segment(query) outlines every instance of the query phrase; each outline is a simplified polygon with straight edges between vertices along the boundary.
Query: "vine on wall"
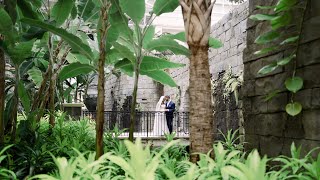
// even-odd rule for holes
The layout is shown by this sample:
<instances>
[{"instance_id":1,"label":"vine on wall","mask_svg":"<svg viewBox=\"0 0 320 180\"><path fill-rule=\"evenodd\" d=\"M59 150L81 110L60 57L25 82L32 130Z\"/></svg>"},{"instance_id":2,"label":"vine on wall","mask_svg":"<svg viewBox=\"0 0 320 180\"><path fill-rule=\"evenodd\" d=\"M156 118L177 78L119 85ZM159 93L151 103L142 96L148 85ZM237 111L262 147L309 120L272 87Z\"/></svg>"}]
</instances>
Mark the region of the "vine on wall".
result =
<instances>
[{"instance_id":1,"label":"vine on wall","mask_svg":"<svg viewBox=\"0 0 320 180\"><path fill-rule=\"evenodd\" d=\"M293 51L290 55L284 58L271 63L272 64L267 65L260 69L258 73L263 75L270 73L280 67L288 65L289 63L293 63L293 71L291 77L288 77L284 83L286 88L291 94L290 102L286 106L286 111L289 115L294 116L298 115L302 110L302 106L299 102L295 101L295 95L298 91L302 89L303 85L303 79L296 75L297 63L297 59L296 59L299 47L299 41L300 43L302 29L305 13L307 8L308 0L299 1L297 0L279 0L275 6L257 6L257 8L262 9L268 9L272 11L270 14L257 14L250 16L250 19L257 21L268 21L271 26L271 30L268 32L259 36L255 41L256 44L265 45L270 45L270 47L265 48L255 52L256 55L260 55L269 53L278 49L285 47L292 47ZM278 89L277 91L271 92L266 98L266 100L269 100L280 92ZM293 34L288 35L286 30L290 28L294 28ZM298 16L297 20L293 13L299 12ZM281 42L274 45L274 41Z\"/></svg>"}]
</instances>

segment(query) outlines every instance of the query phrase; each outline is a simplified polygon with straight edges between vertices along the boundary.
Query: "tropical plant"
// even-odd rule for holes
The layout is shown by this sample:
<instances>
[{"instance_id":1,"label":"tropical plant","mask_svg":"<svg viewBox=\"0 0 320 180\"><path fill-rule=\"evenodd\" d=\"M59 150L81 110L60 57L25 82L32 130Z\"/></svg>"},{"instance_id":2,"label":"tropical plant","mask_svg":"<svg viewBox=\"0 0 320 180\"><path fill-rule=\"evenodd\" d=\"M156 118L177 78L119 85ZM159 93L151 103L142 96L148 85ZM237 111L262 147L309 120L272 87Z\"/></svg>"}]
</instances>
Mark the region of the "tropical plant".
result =
<instances>
[{"instance_id":1,"label":"tropical plant","mask_svg":"<svg viewBox=\"0 0 320 180\"><path fill-rule=\"evenodd\" d=\"M290 64L291 62L293 65L293 69L292 76L287 79L284 83L286 88L291 94L290 102L286 106L286 111L289 115L294 116L298 115L302 110L302 105L298 102L296 102L294 97L297 92L303 88L303 78L296 76L297 62L297 55L299 47L303 25L304 20L309 1L287 0L278 0L275 6L257 6L257 8L262 9L269 9L271 10L270 14L257 14L250 16L250 19L257 21L266 21L270 22L271 26L271 30L257 37L254 43L261 45L267 45L272 44L272 47L267 47L254 53L257 55L263 55L283 49L283 47L292 46L292 50L288 56L284 58L271 63L272 64L267 65L260 69L258 73L263 75L268 74L274 71L279 68ZM281 91L277 90L270 93L266 98L266 101L277 95ZM285 29L290 27L295 29L293 32L288 34ZM298 14L296 13L300 14L299 19L293 19L294 14Z\"/></svg>"},{"instance_id":2,"label":"tropical plant","mask_svg":"<svg viewBox=\"0 0 320 180\"><path fill-rule=\"evenodd\" d=\"M190 51L190 69L189 67L190 75L189 82L190 102L198 102L196 103L191 103L189 111L190 111L190 133L191 161L195 162L200 159L198 155L193 152L200 152L206 154L211 149L213 141L213 124L212 119L213 119L211 99L211 87L209 67L208 56L209 45L211 47L217 48L221 47L221 43L215 39L211 38L210 37L211 17L212 9L215 3L210 0L179 0L182 10L184 21L185 31L186 29L185 35Z\"/></svg>"},{"instance_id":3,"label":"tropical plant","mask_svg":"<svg viewBox=\"0 0 320 180\"><path fill-rule=\"evenodd\" d=\"M129 139L133 142L133 136L135 120L135 114L137 94L138 87L139 75L145 75L161 83L174 87L177 85L173 80L163 69L182 67L184 64L174 63L165 59L150 55L152 51L157 51L162 52L168 50L172 51L175 54L189 55L187 48L181 45L172 38L165 36L155 39L154 40L155 32L155 27L151 25L154 19L161 14L174 11L178 6L178 1L167 1L159 0L155 1L153 8L150 14L150 18L144 26L140 25L145 15L146 8L144 0L133 1L125 0L119 0L119 4L117 1L113 1L119 10L119 14L117 27L122 29L117 41L111 45L114 47L112 54L116 55L122 59L124 59L115 64L115 67L121 69L121 71L130 76L134 76L133 100L131 106L130 120ZM131 29L127 22L128 21L127 16L130 17L133 24ZM135 10L131 9L133 5L136 9Z\"/></svg>"}]
</instances>

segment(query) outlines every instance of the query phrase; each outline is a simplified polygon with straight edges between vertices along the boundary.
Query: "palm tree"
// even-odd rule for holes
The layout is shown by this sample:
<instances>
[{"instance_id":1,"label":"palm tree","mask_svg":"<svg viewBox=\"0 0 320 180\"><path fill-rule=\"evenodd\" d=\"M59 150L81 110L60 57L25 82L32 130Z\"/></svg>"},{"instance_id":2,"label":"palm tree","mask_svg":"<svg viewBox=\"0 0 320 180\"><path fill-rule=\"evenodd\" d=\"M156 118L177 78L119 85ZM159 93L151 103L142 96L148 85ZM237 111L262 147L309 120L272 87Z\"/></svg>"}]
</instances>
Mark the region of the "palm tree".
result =
<instances>
[{"instance_id":1,"label":"palm tree","mask_svg":"<svg viewBox=\"0 0 320 180\"><path fill-rule=\"evenodd\" d=\"M189 81L190 97L190 146L191 149L190 162L197 162L200 157L193 152L206 153L212 149L214 128L213 130L213 112L211 100L211 87L209 66L208 57L209 42L211 21L211 15L213 6L215 2L211 2L211 0L179 0L182 10L186 35L186 39L190 50L190 77Z\"/></svg>"}]
</instances>

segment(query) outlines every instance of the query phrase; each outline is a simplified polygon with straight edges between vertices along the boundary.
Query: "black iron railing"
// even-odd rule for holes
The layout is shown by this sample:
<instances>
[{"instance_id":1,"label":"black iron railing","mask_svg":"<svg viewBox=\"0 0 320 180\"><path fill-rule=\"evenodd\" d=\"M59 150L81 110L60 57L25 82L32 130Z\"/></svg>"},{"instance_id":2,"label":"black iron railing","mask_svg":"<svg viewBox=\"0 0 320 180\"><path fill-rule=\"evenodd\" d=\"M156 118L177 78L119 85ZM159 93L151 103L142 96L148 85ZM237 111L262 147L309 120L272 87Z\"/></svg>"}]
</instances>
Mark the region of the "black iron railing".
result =
<instances>
[{"instance_id":1,"label":"black iron railing","mask_svg":"<svg viewBox=\"0 0 320 180\"><path fill-rule=\"evenodd\" d=\"M136 112L135 133L134 131L136 137L160 137L165 135L163 134L169 133L168 129L166 116L164 112L148 111L140 111ZM104 114L105 118L105 122L104 126L105 130L113 130L116 126L121 130L126 129L122 135L123 136L128 136L129 129L130 125L130 112L118 111L105 111ZM189 112L174 112L173 123L172 121L173 128L173 132L175 132L177 137L189 137ZM85 111L83 114L86 118L87 117L94 119L96 118L96 112Z\"/></svg>"}]
</instances>

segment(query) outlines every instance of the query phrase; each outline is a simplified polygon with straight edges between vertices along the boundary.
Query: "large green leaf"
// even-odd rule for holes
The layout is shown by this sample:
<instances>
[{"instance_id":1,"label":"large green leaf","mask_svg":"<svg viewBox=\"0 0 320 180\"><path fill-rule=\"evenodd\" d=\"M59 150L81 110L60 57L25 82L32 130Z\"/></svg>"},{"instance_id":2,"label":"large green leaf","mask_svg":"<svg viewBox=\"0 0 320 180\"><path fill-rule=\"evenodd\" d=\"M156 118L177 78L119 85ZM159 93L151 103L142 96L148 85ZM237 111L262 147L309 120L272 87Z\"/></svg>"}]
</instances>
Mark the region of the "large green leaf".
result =
<instances>
[{"instance_id":1,"label":"large green leaf","mask_svg":"<svg viewBox=\"0 0 320 180\"><path fill-rule=\"evenodd\" d=\"M30 110L30 98L28 92L27 92L25 87L21 81L19 81L18 88L18 94L22 104L24 108L25 112L29 112Z\"/></svg>"},{"instance_id":2,"label":"large green leaf","mask_svg":"<svg viewBox=\"0 0 320 180\"><path fill-rule=\"evenodd\" d=\"M210 37L209 40L209 47L216 49L221 48L223 46L222 42L217 39Z\"/></svg>"},{"instance_id":3,"label":"large green leaf","mask_svg":"<svg viewBox=\"0 0 320 180\"><path fill-rule=\"evenodd\" d=\"M91 0L78 0L77 6L78 10L78 16L84 20L84 21L95 20L99 18L99 7L95 5L95 3Z\"/></svg>"},{"instance_id":4,"label":"large green leaf","mask_svg":"<svg viewBox=\"0 0 320 180\"><path fill-rule=\"evenodd\" d=\"M294 78L289 78L285 81L285 85L288 90L294 93L295 93L301 89L302 89L303 85L303 79L300 77L292 77Z\"/></svg>"},{"instance_id":5,"label":"large green leaf","mask_svg":"<svg viewBox=\"0 0 320 180\"><path fill-rule=\"evenodd\" d=\"M74 6L74 0L58 0L53 7L51 13L52 17L56 22L56 26L58 27L62 25L69 16Z\"/></svg>"},{"instance_id":6,"label":"large green leaf","mask_svg":"<svg viewBox=\"0 0 320 180\"><path fill-rule=\"evenodd\" d=\"M143 18L145 14L145 0L119 0L120 2L120 6L123 12L127 14L132 20L138 24L140 23L140 22Z\"/></svg>"},{"instance_id":7,"label":"large green leaf","mask_svg":"<svg viewBox=\"0 0 320 180\"><path fill-rule=\"evenodd\" d=\"M17 17L17 12L16 8L17 4L17 0L4 0L4 7L6 11L9 15L10 16L13 23L14 24L15 24Z\"/></svg>"},{"instance_id":8,"label":"large green leaf","mask_svg":"<svg viewBox=\"0 0 320 180\"><path fill-rule=\"evenodd\" d=\"M9 47L8 49L8 53L10 57L14 64L19 65L27 58L31 56L33 52L32 53L32 48L35 40L30 40L32 41L22 42L21 42L17 44L13 47Z\"/></svg>"},{"instance_id":9,"label":"large green leaf","mask_svg":"<svg viewBox=\"0 0 320 180\"><path fill-rule=\"evenodd\" d=\"M110 18L110 25L111 25L107 33L107 40L110 44L111 43L117 40L120 34L127 39L131 36L132 36L132 32L129 27L128 24L128 19L120 12L122 11L117 11L109 16Z\"/></svg>"},{"instance_id":10,"label":"large green leaf","mask_svg":"<svg viewBox=\"0 0 320 180\"><path fill-rule=\"evenodd\" d=\"M172 34L161 36L162 37L169 37L169 38L178 40L184 42L186 42L186 37L185 32L180 32L176 34Z\"/></svg>"},{"instance_id":11,"label":"large green leaf","mask_svg":"<svg viewBox=\"0 0 320 180\"><path fill-rule=\"evenodd\" d=\"M184 64L171 62L167 60L155 57L149 56L145 56L140 66L141 71L149 71L160 70L164 69L175 68L183 67L186 65Z\"/></svg>"},{"instance_id":12,"label":"large green leaf","mask_svg":"<svg viewBox=\"0 0 320 180\"><path fill-rule=\"evenodd\" d=\"M123 73L127 74L127 75L132 77L134 72L134 70L133 65L131 61L127 59L123 59L125 60L122 60L116 63L114 67L117 69L120 69Z\"/></svg>"},{"instance_id":13,"label":"large green leaf","mask_svg":"<svg viewBox=\"0 0 320 180\"><path fill-rule=\"evenodd\" d=\"M173 12L179 5L179 0L156 0L156 2L154 4L153 8L153 12L158 16L159 16L164 13L171 12Z\"/></svg>"},{"instance_id":14,"label":"large green leaf","mask_svg":"<svg viewBox=\"0 0 320 180\"><path fill-rule=\"evenodd\" d=\"M116 49L112 49L108 51L106 59L106 64L114 64L118 62L119 60L123 59L123 57Z\"/></svg>"},{"instance_id":15,"label":"large green leaf","mask_svg":"<svg viewBox=\"0 0 320 180\"><path fill-rule=\"evenodd\" d=\"M82 74L87 74L95 70L96 69L92 66L87 64L83 64L76 62L78 63L73 63L66 66L62 68L62 69L59 74L59 78L62 82L63 81L69 78L75 77Z\"/></svg>"},{"instance_id":16,"label":"large green leaf","mask_svg":"<svg viewBox=\"0 0 320 180\"><path fill-rule=\"evenodd\" d=\"M120 53L123 58L127 58L129 60L133 63L137 60L136 59L133 52L128 49L127 47L115 42L113 43L112 43L115 49Z\"/></svg>"},{"instance_id":17,"label":"large green leaf","mask_svg":"<svg viewBox=\"0 0 320 180\"><path fill-rule=\"evenodd\" d=\"M36 10L35 10L31 4L31 3L33 3L28 0L17 0L17 4L22 13L24 17L34 19L39 19L39 17Z\"/></svg>"},{"instance_id":18,"label":"large green leaf","mask_svg":"<svg viewBox=\"0 0 320 180\"><path fill-rule=\"evenodd\" d=\"M279 0L274 10L275 12L279 12L288 10L292 8L295 4L297 4L298 1L296 0Z\"/></svg>"},{"instance_id":19,"label":"large green leaf","mask_svg":"<svg viewBox=\"0 0 320 180\"><path fill-rule=\"evenodd\" d=\"M286 111L289 115L294 116L298 115L302 110L302 106L301 104L297 102L292 102L294 103L290 103L286 105Z\"/></svg>"},{"instance_id":20,"label":"large green leaf","mask_svg":"<svg viewBox=\"0 0 320 180\"><path fill-rule=\"evenodd\" d=\"M89 46L83 43L80 38L70 33L69 33L65 30L40 21L26 18L25 18L21 20L21 21L30 25L39 27L46 30L51 32L59 36L63 39L71 46L72 50L72 52L78 52L86 56L90 59L93 60L93 54Z\"/></svg>"},{"instance_id":21,"label":"large green leaf","mask_svg":"<svg viewBox=\"0 0 320 180\"><path fill-rule=\"evenodd\" d=\"M86 57L81 54L75 53L68 53L67 58L66 56L66 60L70 63L74 63L78 62L82 64L90 64L90 60Z\"/></svg>"},{"instance_id":22,"label":"large green leaf","mask_svg":"<svg viewBox=\"0 0 320 180\"><path fill-rule=\"evenodd\" d=\"M154 71L141 71L140 75L145 75L153 79L154 80L166 85L168 85L172 87L176 87L177 85L173 79L171 78L169 74L162 70L156 70Z\"/></svg>"},{"instance_id":23,"label":"large green leaf","mask_svg":"<svg viewBox=\"0 0 320 180\"><path fill-rule=\"evenodd\" d=\"M189 50L185 47L181 45L175 41L171 39L165 38L158 38L160 39L152 40L152 41L148 43L147 49L150 51L155 50L162 52L168 50L169 50L175 54L178 55L178 54L182 55L189 56Z\"/></svg>"},{"instance_id":24,"label":"large green leaf","mask_svg":"<svg viewBox=\"0 0 320 180\"><path fill-rule=\"evenodd\" d=\"M8 13L7 13L3 7L0 7L0 34L2 34L6 36L7 37L12 40L13 38L13 25L12 20Z\"/></svg>"},{"instance_id":25,"label":"large green leaf","mask_svg":"<svg viewBox=\"0 0 320 180\"><path fill-rule=\"evenodd\" d=\"M171 62L167 60L155 57L149 56L145 56L142 61L140 66L140 70L143 71L151 71L167 69L172 68L177 68L185 66L185 64ZM125 68L128 70L133 70L133 64L129 61L125 59L118 63L117 63L115 67L118 68Z\"/></svg>"},{"instance_id":26,"label":"large green leaf","mask_svg":"<svg viewBox=\"0 0 320 180\"><path fill-rule=\"evenodd\" d=\"M37 87L41 87L40 86L43 80L43 78L41 70L36 67L31 68L33 69L28 70L29 79L33 81L36 85Z\"/></svg>"},{"instance_id":27,"label":"large green leaf","mask_svg":"<svg viewBox=\"0 0 320 180\"><path fill-rule=\"evenodd\" d=\"M275 31L270 31L257 37L257 40L256 38L255 43L260 44L265 44L275 40L279 38L280 37L280 33L279 33Z\"/></svg>"},{"instance_id":28,"label":"large green leaf","mask_svg":"<svg viewBox=\"0 0 320 180\"><path fill-rule=\"evenodd\" d=\"M146 48L149 42L153 39L155 32L155 27L153 26L149 26L148 29L147 29L143 39L143 47Z\"/></svg>"}]
</instances>

